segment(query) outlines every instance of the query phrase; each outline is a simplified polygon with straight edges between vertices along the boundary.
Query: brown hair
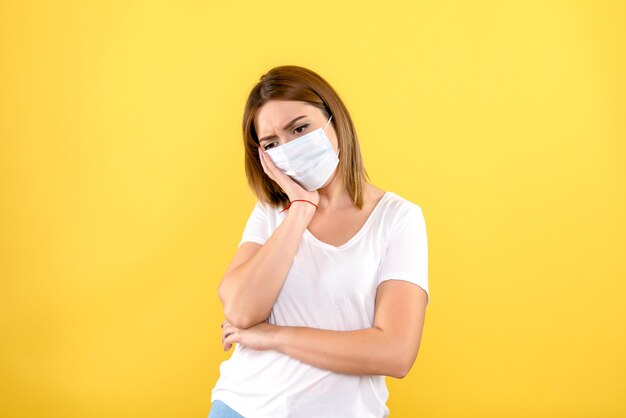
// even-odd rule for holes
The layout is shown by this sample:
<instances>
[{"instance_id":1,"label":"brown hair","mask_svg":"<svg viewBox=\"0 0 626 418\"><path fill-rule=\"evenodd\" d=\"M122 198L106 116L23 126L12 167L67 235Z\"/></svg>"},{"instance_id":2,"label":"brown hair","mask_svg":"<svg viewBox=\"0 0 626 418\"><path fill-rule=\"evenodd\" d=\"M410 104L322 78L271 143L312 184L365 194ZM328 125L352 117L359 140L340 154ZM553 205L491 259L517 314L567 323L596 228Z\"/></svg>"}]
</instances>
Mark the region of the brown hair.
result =
<instances>
[{"instance_id":1,"label":"brown hair","mask_svg":"<svg viewBox=\"0 0 626 418\"><path fill-rule=\"evenodd\" d=\"M321 109L328 117L333 116L331 122L336 130L340 154L337 174L343 179L343 183L355 204L360 210L363 206L364 185L370 179L363 164L357 135L348 111L343 102L333 88L319 75L311 70L298 66L289 65L275 67L260 77L260 81L253 87L246 102L243 120L243 137L245 153L245 169L249 185L259 200L278 208L286 206L289 202L289 198L282 190L279 185L266 175L258 157L258 139L254 126L254 115L259 108L270 100L290 100L306 102Z\"/></svg>"}]
</instances>

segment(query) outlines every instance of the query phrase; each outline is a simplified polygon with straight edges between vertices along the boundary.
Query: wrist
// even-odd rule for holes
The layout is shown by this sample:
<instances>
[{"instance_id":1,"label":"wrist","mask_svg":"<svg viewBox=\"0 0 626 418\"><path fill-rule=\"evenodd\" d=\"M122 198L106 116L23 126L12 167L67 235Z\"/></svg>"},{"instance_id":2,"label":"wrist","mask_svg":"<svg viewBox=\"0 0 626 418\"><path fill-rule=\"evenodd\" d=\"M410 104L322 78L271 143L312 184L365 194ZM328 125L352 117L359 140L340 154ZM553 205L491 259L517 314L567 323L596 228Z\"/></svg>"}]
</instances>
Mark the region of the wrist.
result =
<instances>
[{"instance_id":1,"label":"wrist","mask_svg":"<svg viewBox=\"0 0 626 418\"><path fill-rule=\"evenodd\" d=\"M272 349L279 352L284 352L284 351L290 330L290 326L280 326L276 325L273 329L273 334L271 340Z\"/></svg>"},{"instance_id":2,"label":"wrist","mask_svg":"<svg viewBox=\"0 0 626 418\"><path fill-rule=\"evenodd\" d=\"M317 203L312 201L313 200L305 199L293 199L295 200L290 200L289 204L280 212L282 212L288 209L292 206L292 204L300 202L307 204L309 204L317 208Z\"/></svg>"},{"instance_id":3,"label":"wrist","mask_svg":"<svg viewBox=\"0 0 626 418\"><path fill-rule=\"evenodd\" d=\"M295 213L299 215L308 216L312 216L318 208L311 203L304 201L291 201L289 208L284 212L291 213Z\"/></svg>"}]
</instances>

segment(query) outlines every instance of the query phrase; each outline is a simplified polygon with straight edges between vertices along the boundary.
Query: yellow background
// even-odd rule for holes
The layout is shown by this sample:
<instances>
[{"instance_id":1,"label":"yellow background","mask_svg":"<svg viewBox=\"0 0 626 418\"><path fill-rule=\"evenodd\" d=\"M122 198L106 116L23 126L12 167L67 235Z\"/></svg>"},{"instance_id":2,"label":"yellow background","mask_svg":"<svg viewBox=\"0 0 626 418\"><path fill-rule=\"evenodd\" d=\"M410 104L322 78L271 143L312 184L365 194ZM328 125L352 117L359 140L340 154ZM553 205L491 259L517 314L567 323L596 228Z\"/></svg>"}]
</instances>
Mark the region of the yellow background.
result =
<instances>
[{"instance_id":1,"label":"yellow background","mask_svg":"<svg viewBox=\"0 0 626 418\"><path fill-rule=\"evenodd\" d=\"M1 1L0 6L0 417L206 417L220 362L233 353L222 351L219 325L223 319L216 288L235 249L255 200L245 181L240 124L245 98L258 77L275 65L296 64L316 70L336 88L353 115L367 168L376 186L399 194L423 207L428 231L431 299L417 362L405 380L388 378L391 417L626 417L626 82L626 7L623 1L375 1L321 1L313 2Z\"/></svg>"}]
</instances>

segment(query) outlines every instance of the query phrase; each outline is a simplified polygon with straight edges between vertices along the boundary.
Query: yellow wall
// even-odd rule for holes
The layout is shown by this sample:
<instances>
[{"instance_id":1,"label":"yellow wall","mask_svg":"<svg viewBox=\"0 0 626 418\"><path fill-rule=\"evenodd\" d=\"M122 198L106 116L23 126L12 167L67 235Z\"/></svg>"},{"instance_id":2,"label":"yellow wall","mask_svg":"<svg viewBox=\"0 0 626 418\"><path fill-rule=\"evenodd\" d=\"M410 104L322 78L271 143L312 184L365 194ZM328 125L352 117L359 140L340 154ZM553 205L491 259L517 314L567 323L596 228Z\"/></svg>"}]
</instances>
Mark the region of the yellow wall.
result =
<instances>
[{"instance_id":1,"label":"yellow wall","mask_svg":"<svg viewBox=\"0 0 626 418\"><path fill-rule=\"evenodd\" d=\"M220 362L232 354L222 351L219 325L223 319L215 289L234 252L255 199L246 184L239 126L246 94L262 73L275 65L298 64L319 72L339 91L355 119L367 168L376 187L395 192L423 206L429 234L431 296L419 357L408 378L389 379L391 417L605 417L626 415L626 307L626 34L624 2L524 1L403 1L233 2L221 1L137 2L1 1L0 10L0 417L206 417Z\"/></svg>"}]
</instances>

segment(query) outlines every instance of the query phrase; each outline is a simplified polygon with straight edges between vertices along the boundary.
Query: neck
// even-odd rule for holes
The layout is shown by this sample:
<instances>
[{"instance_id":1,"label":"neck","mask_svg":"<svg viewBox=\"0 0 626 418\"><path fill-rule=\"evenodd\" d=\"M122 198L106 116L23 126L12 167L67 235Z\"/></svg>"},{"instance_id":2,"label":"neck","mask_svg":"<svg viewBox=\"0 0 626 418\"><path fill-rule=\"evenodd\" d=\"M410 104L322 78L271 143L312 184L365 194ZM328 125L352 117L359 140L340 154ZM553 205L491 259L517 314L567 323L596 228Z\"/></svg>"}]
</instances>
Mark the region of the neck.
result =
<instances>
[{"instance_id":1,"label":"neck","mask_svg":"<svg viewBox=\"0 0 626 418\"><path fill-rule=\"evenodd\" d=\"M329 210L334 210L353 205L351 198L344 185L340 177L335 173L329 183L325 187L318 189L320 200L319 199L318 211L325 212Z\"/></svg>"}]
</instances>

